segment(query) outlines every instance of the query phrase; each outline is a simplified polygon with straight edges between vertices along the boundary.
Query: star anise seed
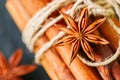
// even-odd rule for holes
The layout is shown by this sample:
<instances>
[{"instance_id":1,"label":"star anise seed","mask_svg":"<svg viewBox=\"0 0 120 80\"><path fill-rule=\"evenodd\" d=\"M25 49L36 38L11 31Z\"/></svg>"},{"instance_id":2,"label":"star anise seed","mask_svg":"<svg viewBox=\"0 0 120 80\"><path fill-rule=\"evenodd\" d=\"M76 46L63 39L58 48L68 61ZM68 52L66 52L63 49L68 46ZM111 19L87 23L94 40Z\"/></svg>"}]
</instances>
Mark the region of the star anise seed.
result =
<instances>
[{"instance_id":1,"label":"star anise seed","mask_svg":"<svg viewBox=\"0 0 120 80\"><path fill-rule=\"evenodd\" d=\"M22 57L23 54L22 49L20 49L16 50L16 51L10 58L8 62L7 61L1 51L0 54L0 80L23 80L19 77L25 75L35 70L36 68L36 66L34 65L26 65L28 64L24 65L19 65L20 61L21 61Z\"/></svg>"},{"instance_id":2,"label":"star anise seed","mask_svg":"<svg viewBox=\"0 0 120 80\"><path fill-rule=\"evenodd\" d=\"M65 23L66 21L67 26L70 26L70 28L65 28L64 25L59 25L56 27L60 30L64 31L67 34L64 37L56 42L56 45L59 45L72 44L72 51L71 51L72 53L70 61L70 63L74 60L77 55L78 51L80 48L81 46L83 50L90 59L94 61L93 51L88 42L94 43L97 44L108 44L109 42L103 38L98 36L94 34L91 33L96 30L104 21L105 23L106 18L99 19L94 22L88 26L87 27L88 15L88 9L86 8L84 8L81 13L80 16L78 23L78 26L75 21L72 17L65 13L61 12L61 13L63 16Z\"/></svg>"}]
</instances>

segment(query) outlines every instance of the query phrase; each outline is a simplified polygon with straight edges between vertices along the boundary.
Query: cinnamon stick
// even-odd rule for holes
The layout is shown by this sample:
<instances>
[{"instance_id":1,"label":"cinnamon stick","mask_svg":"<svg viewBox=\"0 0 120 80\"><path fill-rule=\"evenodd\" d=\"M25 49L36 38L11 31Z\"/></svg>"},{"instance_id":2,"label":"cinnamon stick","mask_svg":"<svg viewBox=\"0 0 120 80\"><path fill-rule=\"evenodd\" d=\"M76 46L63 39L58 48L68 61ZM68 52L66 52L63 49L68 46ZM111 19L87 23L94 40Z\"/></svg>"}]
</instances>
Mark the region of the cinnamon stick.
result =
<instances>
[{"instance_id":1,"label":"cinnamon stick","mask_svg":"<svg viewBox=\"0 0 120 80\"><path fill-rule=\"evenodd\" d=\"M46 53L45 54L43 58L46 58L42 60L41 63L46 71L47 71L48 74L52 80L60 80L58 79L65 80L69 80L67 79L71 80L75 80L74 76L72 74L69 70L67 66L66 66L62 60L58 55L54 53L55 51L54 52L50 50ZM14 3L10 1L7 1L7 5L6 3L7 8L9 11L10 13L12 8L12 11L16 10L15 7L19 9L18 7L19 7L23 7L19 5L19 6L17 5L21 3L20 2L15 0L14 1L15 4L13 4L11 5L15 5L13 7L9 7L11 4L9 3ZM17 12L13 13L11 13L11 16L12 14L15 20L18 24L24 22L24 20L21 16L20 18L19 15L21 15L19 10ZM38 41L38 44L40 40L41 45L38 46L41 47L41 46L45 44L42 44L46 42L44 42L45 40L46 39L42 38ZM29 14L22 12L22 15L26 16L30 15ZM19 26L21 31L23 30L23 27L22 29L20 24ZM14 15L18 15L16 16L14 16ZM37 52L37 47L36 50ZM53 62L55 63L51 63L52 62ZM15 3L16 1L17 3ZM24 18L26 18L25 16ZM50 65L52 64L52 66Z\"/></svg>"},{"instance_id":2,"label":"cinnamon stick","mask_svg":"<svg viewBox=\"0 0 120 80\"><path fill-rule=\"evenodd\" d=\"M47 71L47 73L49 76L51 80L59 80L59 78L56 73L54 72L54 70L48 59L44 56L44 60L42 60L41 65L44 67L45 71ZM48 70L48 69L50 69ZM45 67L44 66L45 66Z\"/></svg>"},{"instance_id":3,"label":"cinnamon stick","mask_svg":"<svg viewBox=\"0 0 120 80\"><path fill-rule=\"evenodd\" d=\"M104 27L103 29L102 27L100 31L104 31L102 32L103 34L107 34L103 36L108 39L112 44L110 44L114 46L111 46L113 49L114 52L118 46L117 47L118 43L118 38L119 40L118 36L116 36L117 33L107 25L110 25L105 23L107 27L108 28ZM110 29L108 30L112 31L112 35L113 37L114 35L114 39L110 37L111 34L107 33L104 33L106 32L105 29L106 28L107 30ZM114 21L116 22L118 21ZM119 23L117 23L117 24L118 24ZM104 26L105 26L105 25L104 24ZM115 43L114 44L114 42L115 42ZM119 65L118 64L118 66L119 66Z\"/></svg>"},{"instance_id":4,"label":"cinnamon stick","mask_svg":"<svg viewBox=\"0 0 120 80\"><path fill-rule=\"evenodd\" d=\"M71 45L68 45L64 46L58 46L54 48L59 52L59 53L64 60L67 65L67 67L68 65L71 71L78 80L81 78L82 79L86 79L84 80L91 79L96 79L94 80L98 79L99 80L100 79L97 74L98 73L94 72L94 70L90 67L87 66L80 61L78 57L74 58L76 59L70 64L72 65L69 65L71 54L70 55L71 51L70 52L71 48ZM51 28L46 31L46 34L49 39L51 39L59 33L59 31L54 27L56 26L52 26ZM51 33L54 31L54 34ZM81 76L81 77L78 76L82 75ZM89 77L90 75L90 79Z\"/></svg>"},{"instance_id":5,"label":"cinnamon stick","mask_svg":"<svg viewBox=\"0 0 120 80\"><path fill-rule=\"evenodd\" d=\"M17 9L16 4L12 4L14 3L8 0L6 4L6 6L8 10L12 16L16 23L19 27L20 30L23 30L24 25L25 27L25 22L23 17L20 17L20 11ZM48 64L46 60L45 58L45 60L40 63L42 64L44 68L47 72L51 79L55 79L58 80L58 78L53 74L55 74L53 70L52 72L52 69L48 69ZM20 4L19 7L21 7ZM18 1L18 3L19 3L19 2ZM23 8L23 10L24 10L24 9ZM17 10L17 11L16 12L16 10ZM24 13L23 12L23 14L24 14ZM26 13L25 14L26 16ZM27 14L27 16L28 16L28 15ZM20 26L21 26L21 27L20 28Z\"/></svg>"},{"instance_id":6,"label":"cinnamon stick","mask_svg":"<svg viewBox=\"0 0 120 80\"><path fill-rule=\"evenodd\" d=\"M74 62L71 64L71 66L69 66L69 58L70 58L70 54L69 54L69 51L68 51L70 49L70 46L67 47L65 47L65 50L64 47L58 48L58 50L57 51L59 51L60 56L62 54L61 58L62 57L67 65L70 69L76 78L76 79L83 79L83 80L91 79L91 80L99 80L100 79L99 76L97 75L97 73L94 72L94 70L91 68L87 66L84 64L77 57L76 60L74 60ZM32 10L32 7L31 7L31 10ZM65 53L67 53L65 54ZM68 54L66 55L66 54ZM66 56L64 57L64 56ZM68 49L68 50L67 50ZM64 50L64 51L63 50ZM62 51L63 51L63 52ZM62 52L62 53L61 53ZM60 53L61 53L61 54Z\"/></svg>"},{"instance_id":7,"label":"cinnamon stick","mask_svg":"<svg viewBox=\"0 0 120 80\"><path fill-rule=\"evenodd\" d=\"M43 1L39 0L20 0L21 4L23 4L23 5L28 12L30 16L31 15L32 16L33 15L40 9L44 7L46 5L48 5L46 4L52 0L41 0ZM32 6L32 11L31 9ZM30 8L30 6L31 6L31 7Z\"/></svg>"},{"instance_id":8,"label":"cinnamon stick","mask_svg":"<svg viewBox=\"0 0 120 80\"><path fill-rule=\"evenodd\" d=\"M64 62L58 54L56 50L55 49L51 49L49 50L45 53L44 53L43 57L44 55L47 59L47 61L48 59L51 65L52 63L53 67L53 68L55 72L59 79L60 80L69 80L67 79L71 80L75 80L74 76L72 74L69 70L67 66L62 62ZM36 42L40 44L35 46L36 47L37 47L41 48L48 40L45 36L41 38ZM44 56L42 60L41 58L41 61L44 60Z\"/></svg>"},{"instance_id":9,"label":"cinnamon stick","mask_svg":"<svg viewBox=\"0 0 120 80\"><path fill-rule=\"evenodd\" d=\"M102 66L97 67L99 71L99 72L103 78L105 80L114 80L112 79L117 80L119 80L120 78L119 73L120 75L120 66L117 60L113 62L108 65ZM95 48L93 49L96 49L96 56L95 54L96 61L103 61L104 60L109 56L113 54L112 50L106 45L107 46L98 45L100 46L98 46Z\"/></svg>"},{"instance_id":10,"label":"cinnamon stick","mask_svg":"<svg viewBox=\"0 0 120 80\"><path fill-rule=\"evenodd\" d=\"M120 64L118 62L114 62L112 65L112 74L115 79L116 80L120 80ZM119 71L118 72L118 70L119 70Z\"/></svg>"},{"instance_id":11,"label":"cinnamon stick","mask_svg":"<svg viewBox=\"0 0 120 80\"><path fill-rule=\"evenodd\" d=\"M95 54L94 54L96 62L97 61L103 61L106 57L111 56L109 55L113 53L107 45L102 46L104 45L98 45L96 46L95 46L94 50ZM111 69L111 65L110 64L108 65L102 66L98 66L97 68L100 74L104 80L113 80L110 69Z\"/></svg>"},{"instance_id":12,"label":"cinnamon stick","mask_svg":"<svg viewBox=\"0 0 120 80\"><path fill-rule=\"evenodd\" d=\"M102 61L109 57L109 56L113 55L117 48L118 48L118 44L119 38L118 33L112 28L110 24L109 25L107 21L106 23L103 23L99 28L99 30L102 36L106 38L110 43L108 47L108 45L103 46L101 45L96 46L94 49L95 49L97 54L95 55L96 61ZM108 80L114 80L112 79L118 80L118 77L120 79L119 73L120 71L119 66L120 68L120 65L119 65L117 60L108 65L102 66L97 67L99 71L103 78L103 79ZM113 19L113 20L118 27L120 26L118 21L114 18ZM114 68L116 67L116 69L113 69ZM93 17L92 19L94 19ZM111 69L112 68L112 71Z\"/></svg>"},{"instance_id":13,"label":"cinnamon stick","mask_svg":"<svg viewBox=\"0 0 120 80\"><path fill-rule=\"evenodd\" d=\"M26 14L29 14L27 12L17 0L15 1L17 2L13 2L9 0L8 0L6 4L6 6L8 10L15 22L19 27L18 27L21 32L24 28L24 27L30 18L30 16ZM16 3L18 7L15 7ZM27 16L22 16L25 15ZM21 18L21 22L20 20ZM24 12L24 13L23 14L23 12ZM21 15L22 14L24 15Z\"/></svg>"},{"instance_id":14,"label":"cinnamon stick","mask_svg":"<svg viewBox=\"0 0 120 80\"><path fill-rule=\"evenodd\" d=\"M77 71L80 72L79 70L76 69L76 72L73 69L74 73L73 73L77 77L77 79L81 77L79 77L80 74L79 73L77 73ZM57 51L59 51L58 49ZM69 63L69 61L67 63ZM80 67L78 66L80 68ZM50 34L50 33L49 33ZM61 50L60 50L61 51ZM60 53L60 52L59 53ZM68 65L69 66L69 65ZM89 69L89 68L88 68ZM88 73L89 73L89 72ZM77 75L76 75L77 74Z\"/></svg>"},{"instance_id":15,"label":"cinnamon stick","mask_svg":"<svg viewBox=\"0 0 120 80\"><path fill-rule=\"evenodd\" d=\"M118 47L119 37L118 33L112 28L110 24L106 23L103 23L99 28L99 30L102 36L110 42L110 46L113 52L115 52ZM115 22L117 23L119 21L115 21L115 19L113 18Z\"/></svg>"}]
</instances>

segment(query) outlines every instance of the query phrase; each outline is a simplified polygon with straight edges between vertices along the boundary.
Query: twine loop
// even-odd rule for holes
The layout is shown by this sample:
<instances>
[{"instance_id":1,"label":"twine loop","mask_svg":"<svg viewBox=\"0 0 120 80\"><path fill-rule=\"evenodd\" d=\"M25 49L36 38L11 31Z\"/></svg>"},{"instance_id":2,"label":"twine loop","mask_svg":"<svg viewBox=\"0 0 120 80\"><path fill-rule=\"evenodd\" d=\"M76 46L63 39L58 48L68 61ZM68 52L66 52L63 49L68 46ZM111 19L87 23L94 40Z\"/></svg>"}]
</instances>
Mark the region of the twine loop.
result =
<instances>
[{"instance_id":1,"label":"twine loop","mask_svg":"<svg viewBox=\"0 0 120 80\"><path fill-rule=\"evenodd\" d=\"M62 19L63 17L64 16L60 15L53 19L51 21L44 25L43 24L48 17L50 15L55 11L64 5L66 5L70 3L74 2L74 4L72 8L73 9L71 9L66 13L70 14L70 16L74 17L75 12L77 12L77 10L80 10L87 6L89 10L89 15L93 14L95 16L100 15L104 15L102 16L108 17L108 18L107 22L116 30L119 35L120 31L120 30L114 23L111 19L110 16L111 18L114 14L114 11L110 8L108 8L112 6L115 9L116 13L120 20L120 10L118 5L120 1L118 0L114 1L116 0L105 0L100 2L100 0L98 0L99 2L95 1L97 2L93 2L90 0L54 0L46 6L35 14L28 23L24 31L23 32L23 40L26 45L30 51L33 51L33 48L35 43L37 39L43 35L44 35L45 31L50 28L50 26L54 25L56 23ZM120 54L120 40L119 42L119 46L114 55L113 56L109 58L104 61L100 62L92 62L87 60L81 56L78 55L78 56L81 61L89 66L97 66L106 65L110 63L115 60L116 60L116 59ZM58 39L62 38L65 34L65 33L61 31L62 32L60 32L52 39L43 46L42 47L37 53L35 56L35 62L39 64L40 59L43 53L49 49ZM100 5L106 4L107 2L107 6L102 7L99 5L97 4L102 4ZM115 4L111 4L112 1ZM78 19L74 19L77 21L78 21ZM117 5L117 6L114 5L118 4ZM70 27L68 26L67 26L68 28Z\"/></svg>"}]
</instances>

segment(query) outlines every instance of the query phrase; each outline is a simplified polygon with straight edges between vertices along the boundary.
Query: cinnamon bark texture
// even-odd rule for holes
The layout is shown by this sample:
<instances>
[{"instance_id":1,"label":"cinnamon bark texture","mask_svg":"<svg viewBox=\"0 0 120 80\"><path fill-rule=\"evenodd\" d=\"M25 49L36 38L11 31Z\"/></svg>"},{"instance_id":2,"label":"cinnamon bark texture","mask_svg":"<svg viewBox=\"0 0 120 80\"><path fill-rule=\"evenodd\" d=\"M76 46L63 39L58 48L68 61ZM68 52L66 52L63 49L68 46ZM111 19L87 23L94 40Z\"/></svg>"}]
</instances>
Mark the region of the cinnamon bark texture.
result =
<instances>
[{"instance_id":1,"label":"cinnamon bark texture","mask_svg":"<svg viewBox=\"0 0 120 80\"><path fill-rule=\"evenodd\" d=\"M120 38L118 33L115 31L111 25L107 23L103 23L99 29L98 29L101 35L107 39L110 43L108 46L99 46L95 49L99 50L96 52L101 53L97 55L99 55L101 60L105 60L105 59L110 57L107 57L113 55L118 47L119 38ZM118 69L120 66L118 60L115 61L110 64L106 66L101 67L104 69L102 71L101 69L101 73L103 71L105 74L106 72L106 77L105 78L109 77L108 78L108 80L110 80L110 77L110 76L114 78L111 78L112 79L119 80L120 78L119 73L120 75L120 69ZM120 27L120 23L114 18L112 18L112 19L117 26ZM97 56L96 59L98 59ZM107 80L106 78L105 80ZM105 26L107 27L104 27Z\"/></svg>"},{"instance_id":2,"label":"cinnamon bark texture","mask_svg":"<svg viewBox=\"0 0 120 80\"><path fill-rule=\"evenodd\" d=\"M39 0L20 0L20 1L28 12L30 16L31 15L32 16L33 15L40 9L46 5L48 5L46 4L52 0L41 0L43 1ZM32 11L31 9L32 6ZM31 7L30 8L30 6L31 6Z\"/></svg>"},{"instance_id":3,"label":"cinnamon bark texture","mask_svg":"<svg viewBox=\"0 0 120 80\"><path fill-rule=\"evenodd\" d=\"M60 48L62 49L61 51L64 56L65 56L65 59L63 59L64 61L61 61L63 63L60 63L66 65L62 67L59 62L55 64L59 64L61 66L58 68L63 68L61 69L62 73L63 76L62 77L64 76L64 80L67 79L68 80L68 77L65 76L69 76L71 79L75 80L74 79L76 78L77 79L81 79L85 80L89 79L94 80L92 79L97 80L99 80L100 79L98 75L96 74L98 73L93 72L95 71L81 62L80 61L77 57L77 59L74 64L74 61L71 65L70 67L69 64L69 56L71 55L67 54L67 56L64 54L67 53L69 53L66 47L65 49L66 49L65 51L64 48L65 47ZM47 64L45 65L44 65L45 63L43 58L42 57L41 64L43 64L43 68L44 66L46 70L48 72L50 72L49 69L50 68L46 68ZM24 15L25 17L27 15L26 14L28 15L30 16L30 12L29 14L27 14L28 13L27 11L25 14L25 16L24 13L23 11L23 14L16 13L12 13L10 14L14 16L16 14L20 15ZM17 24L18 23L23 21L19 18L14 18L17 22L18 20ZM39 44L35 45L38 47L35 48L35 52L37 52L37 51L40 47L40 45ZM47 51L43 56L44 58L44 56L48 56L49 58L48 53ZM8 2L7 5L9 7L7 7L10 12L11 12L11 10L9 6L9 4ZM57 54L52 52L51 55L52 59L54 59L53 54ZM60 74L60 73L57 69L56 74L57 72L59 76ZM20 2L17 3L17 4L13 4L17 6L15 7L20 7L16 5L18 4L19 3L20 5ZM20 27L21 31L25 28L21 28L21 26L17 25ZM56 60L57 59L61 58L58 56L56 56ZM52 76L52 80L53 78L55 80L54 76ZM67 67L66 64L64 62L65 61L67 64ZM16 2L14 1L16 0L12 1L12 2ZM52 61L50 59L47 60ZM28 10L24 8L23 8L23 9ZM69 48L68 49L71 47L69 46L68 45ZM69 66L70 69L68 69ZM31 9L32 11L32 6ZM62 51L63 51L64 50L64 51L63 53ZM68 74L66 73L69 72ZM9 0L7 1L9 2ZM23 6L24 6L23 4L22 8ZM35 4L34 6L36 6ZM63 58L64 58L63 56L62 59ZM71 72L72 70L72 74ZM51 73L49 73L47 73L49 74ZM73 73L74 75L73 77ZM74 78L74 76L75 76L75 78ZM41 44L41 41L40 42Z\"/></svg>"},{"instance_id":4,"label":"cinnamon bark texture","mask_svg":"<svg viewBox=\"0 0 120 80\"><path fill-rule=\"evenodd\" d=\"M43 67L44 67L48 74L53 80L75 80L76 78L78 80L100 80L100 76L98 75L98 73L95 72L95 70L93 68L89 67L82 63L77 56L75 59L71 64L70 66L69 63L70 61L71 54L70 50L71 50L71 45L67 45L67 46L59 46L59 47L55 47L48 50L45 54L42 56L41 63ZM49 2L49 0L47 0L45 2L41 0L36 0L35 2L34 0L8 0L6 5L7 5L7 8L11 14L14 20L14 19L20 30L23 31L24 30L25 26L30 18L32 17L37 11L43 7ZM112 54L116 49L118 45L118 40L119 39L116 32L113 30L113 28L109 27L110 26L108 23L105 23L102 28L102 26L99 28L100 29L100 32L103 35L104 34L105 39L107 39L108 41L110 41L111 44L110 44L111 48L110 48L107 46L106 48L105 46L102 46L102 49L101 46L98 47L96 51L96 53L99 53L100 55L98 55L98 57L96 57L96 61L100 61L103 60L104 58L101 58L101 53L103 53L104 52L105 53L104 55L108 54ZM45 34L44 37L40 38L36 41L36 44L34 49L34 52L37 52L48 40L52 39L54 36L56 36L59 31L55 28L55 26L52 26L49 30L47 30ZM101 75L104 75L102 76L104 79L108 80L113 78L111 78L111 75L109 71L109 66L98 67L98 70ZM119 64L116 62L114 63L114 66L112 67L112 76L114 76L115 79L120 79L119 77ZM114 32L112 34L109 34L109 32L107 32L108 31L108 29ZM103 28L108 27L107 31ZM115 36L115 39L113 39L113 36ZM41 6L40 5L36 5L36 4L41 4ZM107 50L110 50L108 53ZM114 20L115 22L118 22ZM99 50L101 53L99 53ZM114 68L117 68L114 70ZM52 32L54 32L54 34ZM112 35L112 37L110 37ZM104 48L105 50L103 50ZM115 73L117 71L117 73ZM119 23L116 23L119 24Z\"/></svg>"},{"instance_id":5,"label":"cinnamon bark texture","mask_svg":"<svg viewBox=\"0 0 120 80\"><path fill-rule=\"evenodd\" d=\"M96 34L101 35L111 43L108 45L99 45L93 46L95 51L95 54L94 54L96 62L97 61L103 61L108 58L109 58L113 55L116 50L118 46L119 37L117 32L113 29L111 25L106 22L107 23L104 23L98 28L99 32L97 30ZM100 74L104 80L114 80L112 79L118 80L118 78L116 77L119 77L120 78L120 76L119 76L118 75L120 71L120 69L118 69L119 66L120 68L120 65L119 65L117 60L108 65L102 66L97 67L98 70ZM111 70L111 68L113 68L115 63L117 63L115 66L117 67L117 70L113 71L115 70ZM118 21L116 21L115 17L113 20L117 26L119 24ZM93 18L91 18L91 22L92 21L96 20ZM113 72L117 71L116 72L116 73ZM116 75L116 76L112 76L115 75ZM97 19L99 18L95 18ZM112 36L114 37L111 37Z\"/></svg>"},{"instance_id":6,"label":"cinnamon bark texture","mask_svg":"<svg viewBox=\"0 0 120 80\"><path fill-rule=\"evenodd\" d=\"M43 57L44 58L41 62L41 63L46 71L47 71L48 74L52 80L59 80L59 79L63 80L63 78L66 80L68 79L73 80L75 80L74 76L72 74L61 58L60 59L59 55L54 53L56 51L52 52L50 49L45 56L44 54ZM5 5L9 7L7 8L10 12L14 20L15 20L21 31L23 30L26 24L25 21L26 18L28 22L29 18L30 19L30 15L26 12L24 13L25 12L18 9L21 8L22 10L26 10L25 9L22 4L21 4L19 0L10 1L8 0L7 4ZM36 51L43 45L45 44L43 43L46 43L45 39L47 40L46 38L43 38L39 39L37 43L41 45L37 46L35 51ZM21 14L25 16L29 16L29 17L19 17ZM54 58L54 62L53 64L53 60ZM12 9L12 13L11 11ZM47 58L46 56L47 54ZM51 59L52 57L52 61Z\"/></svg>"}]
</instances>

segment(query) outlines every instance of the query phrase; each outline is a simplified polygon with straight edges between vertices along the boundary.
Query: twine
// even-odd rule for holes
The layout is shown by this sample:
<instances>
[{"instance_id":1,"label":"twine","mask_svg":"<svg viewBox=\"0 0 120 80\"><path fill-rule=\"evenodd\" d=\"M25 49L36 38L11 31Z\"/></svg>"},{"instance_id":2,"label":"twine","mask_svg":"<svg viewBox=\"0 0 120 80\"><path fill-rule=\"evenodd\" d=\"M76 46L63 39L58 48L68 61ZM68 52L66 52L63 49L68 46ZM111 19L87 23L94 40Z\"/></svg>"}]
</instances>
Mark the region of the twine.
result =
<instances>
[{"instance_id":1,"label":"twine","mask_svg":"<svg viewBox=\"0 0 120 80\"><path fill-rule=\"evenodd\" d=\"M55 0L54 1L50 3L45 7L42 10L38 11L38 13L34 16L33 17L28 23L26 28L23 33L23 40L26 44L27 47L32 51L36 40L43 35L48 28L53 25L57 22L63 18L63 16L59 15L59 16L55 18L51 21L44 25L42 25L48 17L50 15L57 9L61 7L63 5L67 5L64 3L70 3L75 1L75 0ZM109 16L114 13L113 12L112 10L107 10L94 3L90 0L76 0L76 1L74 4L71 10L68 11L68 15L70 12L70 16L74 17L75 12L76 10L84 8L87 4L89 11L92 11L88 14L101 15L105 16ZM56 36L48 42L43 46L42 47L37 53L35 56L35 62L39 64L39 60L42 54L46 51L59 39L65 35L65 33L61 31L62 32L59 32L57 36ZM110 58L105 60L106 61L100 62L93 62L89 61L84 58L83 59L80 55L79 58L81 61L89 66L97 66L106 65L110 63L116 59L120 54L120 43L119 41L119 46L115 54ZM113 26L114 29L119 33L120 33L120 30L114 23L111 19L112 18L108 18L108 20L107 20L110 25ZM112 6L114 7L116 12L118 16L120 16L117 12L119 12L118 7L116 9L116 6ZM84 2L84 5L80 3ZM70 27L68 26L67 26L68 28Z\"/></svg>"},{"instance_id":2,"label":"twine","mask_svg":"<svg viewBox=\"0 0 120 80\"><path fill-rule=\"evenodd\" d=\"M55 0L49 4L37 13L28 23L24 31L23 32L23 40L25 44L26 42L26 45L31 52L33 49L33 44L32 46L30 42L31 40L31 39L36 32L37 31L41 28L43 23L48 17L48 16L52 14L52 12L53 12L57 9L61 7L66 1L67 3L71 1L72 3L73 0L68 1L70 0L58 0L60 1Z\"/></svg>"},{"instance_id":3,"label":"twine","mask_svg":"<svg viewBox=\"0 0 120 80\"><path fill-rule=\"evenodd\" d=\"M120 5L120 0L116 0L119 5Z\"/></svg>"},{"instance_id":4,"label":"twine","mask_svg":"<svg viewBox=\"0 0 120 80\"><path fill-rule=\"evenodd\" d=\"M37 53L35 56L35 62L38 63L39 63L39 60L42 54L46 51L57 41L65 35L66 34L62 31L57 34L59 35L57 35L43 46L42 47ZM72 14L75 14L74 13L74 9L76 8L78 4L82 2L82 0L78 0L73 6L70 12L72 13L71 15L73 16ZM62 19L64 17L60 15L60 19ZM58 22L60 20L55 20ZM69 28L71 26L66 26ZM45 27L46 26L42 27L45 28ZM55 21L54 19L53 21ZM51 20L51 22L52 22L52 21ZM55 24L55 23L54 22L54 24ZM52 25L53 25L53 24L52 23ZM51 26L51 25L50 24L50 26ZM72 12L72 11L73 11L73 12Z\"/></svg>"},{"instance_id":5,"label":"twine","mask_svg":"<svg viewBox=\"0 0 120 80\"><path fill-rule=\"evenodd\" d=\"M117 16L118 14L119 20L120 22L120 6L118 4L117 6L117 2L118 2L120 2L120 0L116 0L118 1L116 2L117 1L113 0L107 0L114 8L116 12Z\"/></svg>"},{"instance_id":6,"label":"twine","mask_svg":"<svg viewBox=\"0 0 120 80\"><path fill-rule=\"evenodd\" d=\"M78 56L81 61L89 66L93 66L93 67L106 65L114 61L119 57L120 53L120 39L119 41L119 45L115 53L113 53L115 54L111 56L113 57L107 58L103 61L101 62L93 62L89 61L84 58L81 57L83 56L78 55L80 56ZM111 18L108 17L107 22L115 29L118 34L120 34L120 30L114 23L111 19ZM98 7L102 9L100 10L104 10L104 8L100 7L100 6L95 4L90 0L85 0L85 2L88 6L88 7L92 5L93 7L93 5L96 6L95 9L97 7L98 9ZM104 15L104 14L103 13L103 15ZM119 14L118 13L118 15L119 15Z\"/></svg>"},{"instance_id":7,"label":"twine","mask_svg":"<svg viewBox=\"0 0 120 80\"><path fill-rule=\"evenodd\" d=\"M93 67L106 65L112 62L117 59L120 54L120 42L119 40L119 45L114 55L111 56L113 57L107 58L103 61L101 62L92 62L87 60L81 56L80 55L78 56L81 61L89 66L92 66Z\"/></svg>"}]
</instances>

